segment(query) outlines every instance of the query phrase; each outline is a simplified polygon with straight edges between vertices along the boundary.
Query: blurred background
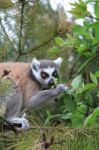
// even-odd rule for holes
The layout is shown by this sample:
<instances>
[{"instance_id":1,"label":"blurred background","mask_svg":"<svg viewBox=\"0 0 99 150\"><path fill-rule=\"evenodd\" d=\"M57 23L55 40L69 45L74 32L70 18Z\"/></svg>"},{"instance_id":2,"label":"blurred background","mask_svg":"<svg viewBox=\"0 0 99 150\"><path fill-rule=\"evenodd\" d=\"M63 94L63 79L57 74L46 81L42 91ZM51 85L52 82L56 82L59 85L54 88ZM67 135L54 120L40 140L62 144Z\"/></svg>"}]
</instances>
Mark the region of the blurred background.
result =
<instances>
[{"instance_id":1,"label":"blurred background","mask_svg":"<svg viewBox=\"0 0 99 150\"><path fill-rule=\"evenodd\" d=\"M68 0L0 0L0 60L1 62L10 61L22 61L29 62L31 61L33 57L35 57L39 59L55 59L59 56L63 57L64 59L63 67L62 67L66 74L62 77L68 79L69 74L68 73L68 72L71 67L73 59L71 48L68 46L62 45L62 39L66 39L68 33L72 32L71 31L71 27L74 22L74 19L71 14L68 13L68 11L71 7Z\"/></svg>"}]
</instances>

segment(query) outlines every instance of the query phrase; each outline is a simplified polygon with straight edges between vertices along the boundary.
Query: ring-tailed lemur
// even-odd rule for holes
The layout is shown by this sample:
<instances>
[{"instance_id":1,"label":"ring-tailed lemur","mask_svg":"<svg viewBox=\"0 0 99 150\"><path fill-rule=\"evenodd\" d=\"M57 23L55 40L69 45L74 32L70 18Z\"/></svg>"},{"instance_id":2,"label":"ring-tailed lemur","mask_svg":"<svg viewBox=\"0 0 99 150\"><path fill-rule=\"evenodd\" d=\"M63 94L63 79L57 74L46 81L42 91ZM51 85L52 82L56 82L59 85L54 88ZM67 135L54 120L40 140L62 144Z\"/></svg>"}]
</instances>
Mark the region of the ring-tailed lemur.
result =
<instances>
[{"instance_id":1,"label":"ring-tailed lemur","mask_svg":"<svg viewBox=\"0 0 99 150\"><path fill-rule=\"evenodd\" d=\"M35 58L33 59L31 64L29 63L23 63L19 62L13 63L0 63L0 76L4 76L8 77L14 81L20 90L23 98L24 99L23 103L26 108L33 108L33 109L41 107L50 103L54 101L53 100L65 90L67 89L66 85L62 84L57 85L56 87L51 89L51 85L54 85L54 82L55 80L58 76L59 69L61 64L63 60L60 57L55 60L38 60ZM10 107L9 111L6 111L7 114L4 116L8 116L5 118L12 123L15 124L19 123L22 124L22 129L24 128L28 128L29 126L28 120L24 118L20 117L20 118L16 116L17 112L19 112L19 104L21 100L16 97L12 99L11 100L10 104L9 109Z\"/></svg>"}]
</instances>

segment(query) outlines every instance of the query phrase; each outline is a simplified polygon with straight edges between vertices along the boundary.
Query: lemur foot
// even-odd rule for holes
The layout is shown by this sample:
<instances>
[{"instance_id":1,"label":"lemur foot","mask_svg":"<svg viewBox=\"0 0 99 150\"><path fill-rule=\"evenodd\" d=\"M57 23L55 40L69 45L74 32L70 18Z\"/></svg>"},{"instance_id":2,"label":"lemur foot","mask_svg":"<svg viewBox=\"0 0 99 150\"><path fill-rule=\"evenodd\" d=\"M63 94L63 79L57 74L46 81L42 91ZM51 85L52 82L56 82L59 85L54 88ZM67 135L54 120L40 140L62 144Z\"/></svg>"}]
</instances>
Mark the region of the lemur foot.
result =
<instances>
[{"instance_id":1,"label":"lemur foot","mask_svg":"<svg viewBox=\"0 0 99 150\"><path fill-rule=\"evenodd\" d=\"M17 131L28 130L30 126L28 120L24 117L26 117L25 114L21 117L12 118L10 121L10 122L16 129Z\"/></svg>"}]
</instances>

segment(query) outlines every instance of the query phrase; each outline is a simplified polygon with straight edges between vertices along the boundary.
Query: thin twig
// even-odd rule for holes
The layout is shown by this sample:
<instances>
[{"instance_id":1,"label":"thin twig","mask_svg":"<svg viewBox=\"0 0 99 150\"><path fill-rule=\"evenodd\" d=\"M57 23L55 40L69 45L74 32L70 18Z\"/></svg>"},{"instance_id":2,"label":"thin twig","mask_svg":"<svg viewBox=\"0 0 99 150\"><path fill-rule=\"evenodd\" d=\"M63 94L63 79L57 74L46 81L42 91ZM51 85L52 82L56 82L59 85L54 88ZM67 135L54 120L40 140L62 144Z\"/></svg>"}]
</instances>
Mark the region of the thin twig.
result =
<instances>
[{"instance_id":1,"label":"thin twig","mask_svg":"<svg viewBox=\"0 0 99 150\"><path fill-rule=\"evenodd\" d=\"M55 130L53 129L58 130L64 132L64 129L58 127L46 126L33 126L29 128L32 129L36 129L40 130L44 129L45 130L50 130L48 129L52 130L50 129Z\"/></svg>"},{"instance_id":2,"label":"thin twig","mask_svg":"<svg viewBox=\"0 0 99 150\"><path fill-rule=\"evenodd\" d=\"M17 131L15 127L9 122L1 117L0 118L0 119L3 123L5 125L4 123L6 123L8 128L9 129L13 131L13 132L17 134Z\"/></svg>"},{"instance_id":3,"label":"thin twig","mask_svg":"<svg viewBox=\"0 0 99 150\"><path fill-rule=\"evenodd\" d=\"M43 147L40 147L44 149L42 150L48 150L50 147L51 146L54 144L63 144L64 140L55 141L54 137L52 135L50 139L46 139L48 138L46 136L44 132L42 135L42 139L41 146Z\"/></svg>"},{"instance_id":4,"label":"thin twig","mask_svg":"<svg viewBox=\"0 0 99 150\"><path fill-rule=\"evenodd\" d=\"M19 37L19 42L18 49L18 53L21 54L21 50L22 38L23 27L24 21L24 12L25 4L25 0L21 0L23 1L20 1L21 5L21 9L20 16L21 14L20 23Z\"/></svg>"},{"instance_id":5,"label":"thin twig","mask_svg":"<svg viewBox=\"0 0 99 150\"><path fill-rule=\"evenodd\" d=\"M46 45L51 41L54 39L56 32L51 38L38 45L37 46L32 48L29 50L25 52L18 53L18 54L15 59L14 61L16 61L21 57L19 56L26 55L33 52L33 51L40 50L38 49Z\"/></svg>"},{"instance_id":6,"label":"thin twig","mask_svg":"<svg viewBox=\"0 0 99 150\"><path fill-rule=\"evenodd\" d=\"M0 25L2 29L8 40L10 44L12 44L10 39L2 23L1 17L0 19Z\"/></svg>"}]
</instances>

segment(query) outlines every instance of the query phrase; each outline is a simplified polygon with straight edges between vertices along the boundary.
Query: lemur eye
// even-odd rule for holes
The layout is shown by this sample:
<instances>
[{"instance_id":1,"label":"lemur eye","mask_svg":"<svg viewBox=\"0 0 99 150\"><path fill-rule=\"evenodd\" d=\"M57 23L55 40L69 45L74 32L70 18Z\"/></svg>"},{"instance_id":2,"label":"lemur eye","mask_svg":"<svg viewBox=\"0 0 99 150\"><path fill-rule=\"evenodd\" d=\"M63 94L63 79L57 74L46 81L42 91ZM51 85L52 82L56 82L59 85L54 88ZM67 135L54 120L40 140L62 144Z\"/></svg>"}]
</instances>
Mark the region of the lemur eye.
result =
<instances>
[{"instance_id":1,"label":"lemur eye","mask_svg":"<svg viewBox=\"0 0 99 150\"><path fill-rule=\"evenodd\" d=\"M53 77L58 78L58 73L56 69L52 74Z\"/></svg>"},{"instance_id":2,"label":"lemur eye","mask_svg":"<svg viewBox=\"0 0 99 150\"><path fill-rule=\"evenodd\" d=\"M47 79L49 76L49 74L45 72L41 72L41 76L43 79Z\"/></svg>"}]
</instances>

